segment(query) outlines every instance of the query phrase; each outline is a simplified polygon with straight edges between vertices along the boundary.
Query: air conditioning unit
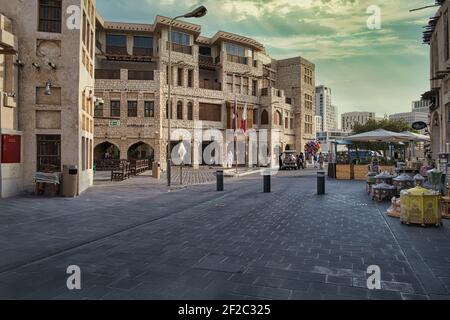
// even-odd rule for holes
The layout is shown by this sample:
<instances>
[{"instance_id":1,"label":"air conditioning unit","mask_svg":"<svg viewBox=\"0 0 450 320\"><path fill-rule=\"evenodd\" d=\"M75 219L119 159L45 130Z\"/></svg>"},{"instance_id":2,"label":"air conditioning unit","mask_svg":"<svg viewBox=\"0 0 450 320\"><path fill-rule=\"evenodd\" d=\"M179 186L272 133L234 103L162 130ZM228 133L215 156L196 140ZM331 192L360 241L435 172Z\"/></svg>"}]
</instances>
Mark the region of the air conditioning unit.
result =
<instances>
[{"instance_id":1,"label":"air conditioning unit","mask_svg":"<svg viewBox=\"0 0 450 320\"><path fill-rule=\"evenodd\" d=\"M15 93L12 97L10 94L6 93L4 93L3 96L3 106L6 107L15 108L16 106L16 102Z\"/></svg>"}]
</instances>

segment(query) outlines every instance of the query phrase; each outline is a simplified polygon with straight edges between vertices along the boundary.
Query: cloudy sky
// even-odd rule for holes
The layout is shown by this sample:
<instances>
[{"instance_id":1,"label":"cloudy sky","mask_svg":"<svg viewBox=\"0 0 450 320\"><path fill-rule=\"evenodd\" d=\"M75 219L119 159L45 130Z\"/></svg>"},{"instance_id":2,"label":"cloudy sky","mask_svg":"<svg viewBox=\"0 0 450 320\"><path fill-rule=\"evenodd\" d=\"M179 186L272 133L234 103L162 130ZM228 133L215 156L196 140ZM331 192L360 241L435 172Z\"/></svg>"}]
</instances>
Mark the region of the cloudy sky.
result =
<instances>
[{"instance_id":1,"label":"cloudy sky","mask_svg":"<svg viewBox=\"0 0 450 320\"><path fill-rule=\"evenodd\" d=\"M428 18L435 14L436 8L410 13L408 9L434 4L433 0L127 0L97 0L98 9L105 20L153 23L155 15L174 16L185 12L200 4L205 5L209 11L207 16L192 22L201 24L204 35L211 36L218 30L228 31L254 38L265 44L269 54L276 58L283 58L301 55L315 63L317 72L317 84L323 84L331 87L333 91L333 102L339 109L340 113L358 110L374 111L380 116L391 113L409 111L412 100L417 100L428 87L428 46L422 44L421 37L422 26L426 24ZM366 24L370 15L366 11L370 5L378 5L381 9L382 26L380 30L369 30Z\"/></svg>"}]
</instances>

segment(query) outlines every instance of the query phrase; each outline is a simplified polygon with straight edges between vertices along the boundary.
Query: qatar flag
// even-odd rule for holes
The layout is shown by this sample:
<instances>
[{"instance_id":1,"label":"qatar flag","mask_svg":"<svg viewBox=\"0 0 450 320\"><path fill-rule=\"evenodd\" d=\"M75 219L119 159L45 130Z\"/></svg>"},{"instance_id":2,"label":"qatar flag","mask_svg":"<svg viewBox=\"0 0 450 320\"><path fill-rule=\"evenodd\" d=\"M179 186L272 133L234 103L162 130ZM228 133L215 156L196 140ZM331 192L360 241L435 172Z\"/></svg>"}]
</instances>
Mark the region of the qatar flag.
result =
<instances>
[{"instance_id":1,"label":"qatar flag","mask_svg":"<svg viewBox=\"0 0 450 320\"><path fill-rule=\"evenodd\" d=\"M247 132L248 128L248 107L246 102L242 116L241 125L241 130L245 133Z\"/></svg>"},{"instance_id":2,"label":"qatar flag","mask_svg":"<svg viewBox=\"0 0 450 320\"><path fill-rule=\"evenodd\" d=\"M238 117L237 99L235 98L234 108L233 113L232 124L232 128L234 131L235 132L237 131Z\"/></svg>"}]
</instances>

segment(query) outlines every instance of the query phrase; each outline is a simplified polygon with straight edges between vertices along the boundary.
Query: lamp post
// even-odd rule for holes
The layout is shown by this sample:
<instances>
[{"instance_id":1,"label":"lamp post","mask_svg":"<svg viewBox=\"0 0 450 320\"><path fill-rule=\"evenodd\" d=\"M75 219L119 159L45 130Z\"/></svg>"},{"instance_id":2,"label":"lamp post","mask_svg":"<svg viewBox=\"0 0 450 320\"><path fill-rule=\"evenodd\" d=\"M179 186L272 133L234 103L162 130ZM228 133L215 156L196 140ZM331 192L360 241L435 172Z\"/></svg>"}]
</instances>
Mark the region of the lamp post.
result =
<instances>
[{"instance_id":1,"label":"lamp post","mask_svg":"<svg viewBox=\"0 0 450 320\"><path fill-rule=\"evenodd\" d=\"M205 16L208 10L203 6L201 6L186 14L178 16L172 19L169 24L169 51L168 74L168 120L168 134L167 157L167 181L169 188L171 185L171 128L172 106L171 96L172 82L172 30L173 22L180 18L199 18Z\"/></svg>"}]
</instances>

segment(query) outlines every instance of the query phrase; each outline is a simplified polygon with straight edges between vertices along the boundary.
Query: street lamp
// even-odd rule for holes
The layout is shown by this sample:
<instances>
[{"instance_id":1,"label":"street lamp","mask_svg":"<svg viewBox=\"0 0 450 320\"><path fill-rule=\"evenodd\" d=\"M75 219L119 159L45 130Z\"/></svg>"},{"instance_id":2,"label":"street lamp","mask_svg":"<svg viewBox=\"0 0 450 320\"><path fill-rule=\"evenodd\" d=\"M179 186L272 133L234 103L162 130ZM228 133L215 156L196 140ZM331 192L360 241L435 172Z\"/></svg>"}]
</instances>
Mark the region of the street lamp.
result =
<instances>
[{"instance_id":1,"label":"street lamp","mask_svg":"<svg viewBox=\"0 0 450 320\"><path fill-rule=\"evenodd\" d=\"M171 20L169 26L169 54L168 77L168 106L169 110L168 115L168 134L167 157L167 181L169 188L171 185L171 128L172 106L171 96L172 78L172 59L171 55L172 51L172 27L174 21L180 18L199 18L205 16L208 10L203 6L201 6L188 13L176 17Z\"/></svg>"}]
</instances>

